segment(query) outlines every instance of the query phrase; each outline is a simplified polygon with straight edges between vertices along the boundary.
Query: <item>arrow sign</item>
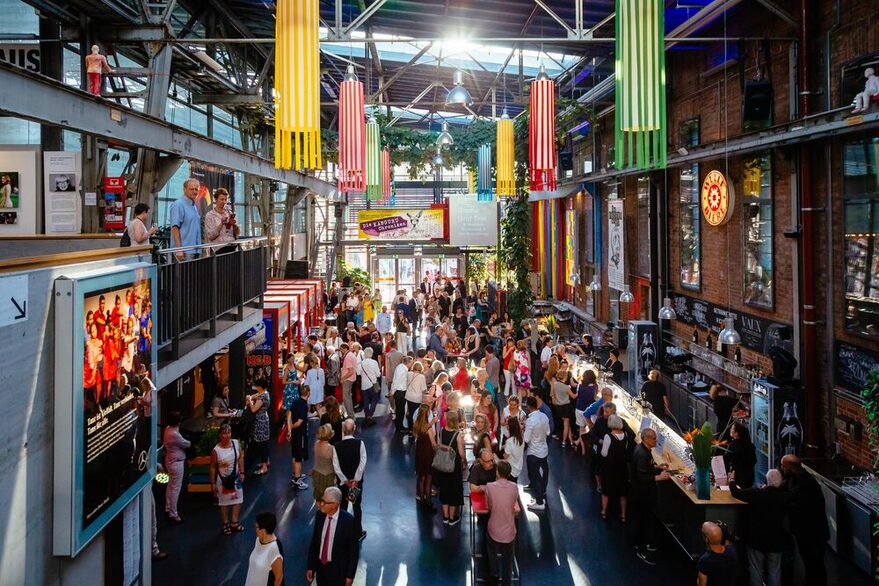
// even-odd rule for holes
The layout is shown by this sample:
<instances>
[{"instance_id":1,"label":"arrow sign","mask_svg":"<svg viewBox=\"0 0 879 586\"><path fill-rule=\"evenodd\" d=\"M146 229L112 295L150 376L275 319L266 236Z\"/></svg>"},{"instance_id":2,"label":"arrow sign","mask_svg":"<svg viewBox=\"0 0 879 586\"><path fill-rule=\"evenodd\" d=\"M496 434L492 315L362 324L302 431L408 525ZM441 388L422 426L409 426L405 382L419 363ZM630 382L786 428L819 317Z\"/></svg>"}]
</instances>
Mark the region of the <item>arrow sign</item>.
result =
<instances>
[{"instance_id":1,"label":"arrow sign","mask_svg":"<svg viewBox=\"0 0 879 586\"><path fill-rule=\"evenodd\" d=\"M28 318L27 308L28 294L28 275L18 275L0 278L0 327L4 327L12 324L25 322Z\"/></svg>"}]
</instances>

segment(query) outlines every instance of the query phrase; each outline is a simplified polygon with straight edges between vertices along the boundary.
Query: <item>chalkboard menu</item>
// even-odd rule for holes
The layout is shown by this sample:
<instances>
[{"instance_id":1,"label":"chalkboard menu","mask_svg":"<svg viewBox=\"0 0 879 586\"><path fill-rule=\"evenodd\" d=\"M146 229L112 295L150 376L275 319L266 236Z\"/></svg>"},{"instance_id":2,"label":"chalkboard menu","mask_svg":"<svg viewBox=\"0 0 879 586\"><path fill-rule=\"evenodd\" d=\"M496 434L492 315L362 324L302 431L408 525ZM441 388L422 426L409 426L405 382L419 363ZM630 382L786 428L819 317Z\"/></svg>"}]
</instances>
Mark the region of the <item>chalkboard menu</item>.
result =
<instances>
[{"instance_id":1,"label":"chalkboard menu","mask_svg":"<svg viewBox=\"0 0 879 586\"><path fill-rule=\"evenodd\" d=\"M848 390L859 394L866 386L868 374L873 368L879 368L879 353L842 342L837 340L836 344L835 377L835 384Z\"/></svg>"},{"instance_id":2,"label":"chalkboard menu","mask_svg":"<svg viewBox=\"0 0 879 586\"><path fill-rule=\"evenodd\" d=\"M710 330L718 334L724 327L724 318L729 317L733 318L735 327L742 339L742 346L764 354L774 345L780 345L792 351L792 345L790 341L781 341L780 336L781 330L790 326L760 317L729 310L706 301L693 298L689 296L672 292L671 297L673 306L677 315L677 320L688 325Z\"/></svg>"}]
</instances>

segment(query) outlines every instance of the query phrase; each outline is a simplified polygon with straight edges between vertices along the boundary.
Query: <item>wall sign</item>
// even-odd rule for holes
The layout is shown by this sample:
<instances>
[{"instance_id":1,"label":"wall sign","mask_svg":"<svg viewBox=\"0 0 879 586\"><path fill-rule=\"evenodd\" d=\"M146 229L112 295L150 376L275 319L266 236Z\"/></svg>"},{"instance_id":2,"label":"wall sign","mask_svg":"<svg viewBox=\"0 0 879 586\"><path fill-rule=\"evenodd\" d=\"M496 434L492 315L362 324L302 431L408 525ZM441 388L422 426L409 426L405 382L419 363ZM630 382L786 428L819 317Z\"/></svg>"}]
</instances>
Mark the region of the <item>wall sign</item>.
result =
<instances>
[{"instance_id":1,"label":"wall sign","mask_svg":"<svg viewBox=\"0 0 879 586\"><path fill-rule=\"evenodd\" d=\"M719 226L727 223L731 217L734 206L734 190L732 185L728 183L724 175L719 170L712 170L707 175L702 185L701 192L701 207L704 218L711 226Z\"/></svg>"},{"instance_id":2,"label":"wall sign","mask_svg":"<svg viewBox=\"0 0 879 586\"><path fill-rule=\"evenodd\" d=\"M623 200L617 199L608 201L608 286L619 291L624 291L625 281L625 242L624 225Z\"/></svg>"},{"instance_id":3,"label":"wall sign","mask_svg":"<svg viewBox=\"0 0 879 586\"><path fill-rule=\"evenodd\" d=\"M358 239L363 240L401 240L405 241L420 240L436 240L444 238L445 232L446 213L444 209L412 209L390 208L374 210L358 210Z\"/></svg>"},{"instance_id":4,"label":"wall sign","mask_svg":"<svg viewBox=\"0 0 879 586\"><path fill-rule=\"evenodd\" d=\"M838 341L836 342L835 381L836 385L858 394L866 387L868 373L875 368L879 368L879 353Z\"/></svg>"}]
</instances>

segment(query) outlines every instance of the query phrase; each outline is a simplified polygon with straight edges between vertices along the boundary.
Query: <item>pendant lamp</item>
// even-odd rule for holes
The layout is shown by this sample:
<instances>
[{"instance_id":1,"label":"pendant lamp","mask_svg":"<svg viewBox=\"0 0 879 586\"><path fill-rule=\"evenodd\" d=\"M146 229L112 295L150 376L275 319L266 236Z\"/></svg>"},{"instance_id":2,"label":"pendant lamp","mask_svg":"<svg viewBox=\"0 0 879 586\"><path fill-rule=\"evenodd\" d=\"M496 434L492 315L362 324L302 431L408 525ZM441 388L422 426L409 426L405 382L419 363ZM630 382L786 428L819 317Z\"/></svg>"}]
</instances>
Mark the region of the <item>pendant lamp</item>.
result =
<instances>
[{"instance_id":1,"label":"pendant lamp","mask_svg":"<svg viewBox=\"0 0 879 586\"><path fill-rule=\"evenodd\" d=\"M673 307L672 307L670 298L665 297L663 301L663 305L660 310L658 314L659 319L666 320L673 320L677 319L676 313Z\"/></svg>"},{"instance_id":2,"label":"pendant lamp","mask_svg":"<svg viewBox=\"0 0 879 586\"><path fill-rule=\"evenodd\" d=\"M630 290L630 286L627 284L624 285L624 289L623 293L619 297L619 303L630 303L634 302L634 297Z\"/></svg>"},{"instance_id":3,"label":"pendant lamp","mask_svg":"<svg viewBox=\"0 0 879 586\"><path fill-rule=\"evenodd\" d=\"M479 147L477 154L477 187L476 192L478 201L492 201L491 170L491 147L487 143Z\"/></svg>"},{"instance_id":4,"label":"pendant lamp","mask_svg":"<svg viewBox=\"0 0 879 586\"><path fill-rule=\"evenodd\" d=\"M454 140L449 131L448 123L444 121L442 125L442 130L437 139L436 144L439 146L447 146L453 144Z\"/></svg>"},{"instance_id":5,"label":"pendant lamp","mask_svg":"<svg viewBox=\"0 0 879 586\"><path fill-rule=\"evenodd\" d=\"M513 121L509 118L506 108L497 124L496 142L497 146L497 192L499 196L515 196L515 151L513 135Z\"/></svg>"},{"instance_id":6,"label":"pendant lamp","mask_svg":"<svg viewBox=\"0 0 879 586\"><path fill-rule=\"evenodd\" d=\"M590 284L590 289L594 292L601 291L602 287L598 274L594 274L593 279Z\"/></svg>"},{"instance_id":7,"label":"pendant lamp","mask_svg":"<svg viewBox=\"0 0 879 586\"><path fill-rule=\"evenodd\" d=\"M454 86L448 93L446 97L446 104L451 105L456 104L469 106L472 102L472 98L470 93L463 85L463 73L459 70L454 72L453 81Z\"/></svg>"},{"instance_id":8,"label":"pendant lamp","mask_svg":"<svg viewBox=\"0 0 879 586\"><path fill-rule=\"evenodd\" d=\"M320 93L319 18L319 0L278 0L276 16L275 89L275 168L322 169L320 137Z\"/></svg>"},{"instance_id":9,"label":"pendant lamp","mask_svg":"<svg viewBox=\"0 0 879 586\"><path fill-rule=\"evenodd\" d=\"M726 317L724 320L724 326L719 335L719 339L720 343L725 344L732 345L741 343L741 339L740 335L736 330L734 326L734 318Z\"/></svg>"},{"instance_id":10,"label":"pendant lamp","mask_svg":"<svg viewBox=\"0 0 879 586\"><path fill-rule=\"evenodd\" d=\"M542 64L540 73L531 85L529 133L529 168L530 190L534 192L553 192L557 190L556 170L557 164L557 157L555 147L555 84L546 74Z\"/></svg>"},{"instance_id":11,"label":"pendant lamp","mask_svg":"<svg viewBox=\"0 0 879 586\"><path fill-rule=\"evenodd\" d=\"M379 201L382 196L382 182L380 134L379 125L374 117L371 117L369 121L366 125L366 199L369 201Z\"/></svg>"},{"instance_id":12,"label":"pendant lamp","mask_svg":"<svg viewBox=\"0 0 879 586\"><path fill-rule=\"evenodd\" d=\"M339 190L343 192L355 191L360 192L365 191L365 167L366 151L364 109L364 95L363 84L358 80L353 65L349 65L344 80L340 85L339 98L338 148L339 154Z\"/></svg>"},{"instance_id":13,"label":"pendant lamp","mask_svg":"<svg viewBox=\"0 0 879 586\"><path fill-rule=\"evenodd\" d=\"M441 152L441 147L437 144L436 150L436 154L432 160L433 164L437 167L442 167L444 164L444 159Z\"/></svg>"},{"instance_id":14,"label":"pendant lamp","mask_svg":"<svg viewBox=\"0 0 879 586\"><path fill-rule=\"evenodd\" d=\"M615 163L617 170L627 166L644 169L665 167L667 134L666 119L666 85L664 31L665 0L616 0L615 101Z\"/></svg>"}]
</instances>

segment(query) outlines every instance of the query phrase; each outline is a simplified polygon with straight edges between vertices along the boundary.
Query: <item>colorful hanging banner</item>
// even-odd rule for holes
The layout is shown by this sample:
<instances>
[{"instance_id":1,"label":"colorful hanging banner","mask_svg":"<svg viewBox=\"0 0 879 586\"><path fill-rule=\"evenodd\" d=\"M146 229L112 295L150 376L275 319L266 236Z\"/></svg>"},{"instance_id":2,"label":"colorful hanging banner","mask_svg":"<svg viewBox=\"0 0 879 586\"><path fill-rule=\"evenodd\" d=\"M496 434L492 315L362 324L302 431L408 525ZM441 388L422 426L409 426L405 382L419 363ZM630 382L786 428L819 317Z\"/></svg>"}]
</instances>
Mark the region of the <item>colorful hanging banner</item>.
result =
<instances>
[{"instance_id":1,"label":"colorful hanging banner","mask_svg":"<svg viewBox=\"0 0 879 586\"><path fill-rule=\"evenodd\" d=\"M477 155L477 187L476 192L478 201L491 201L493 198L492 194L491 173L491 147L487 143L479 147Z\"/></svg>"},{"instance_id":2,"label":"colorful hanging banner","mask_svg":"<svg viewBox=\"0 0 879 586\"><path fill-rule=\"evenodd\" d=\"M661 0L616 0L615 125L615 167L662 168L666 167L666 87L664 45L664 16L665 2Z\"/></svg>"},{"instance_id":3,"label":"colorful hanging banner","mask_svg":"<svg viewBox=\"0 0 879 586\"><path fill-rule=\"evenodd\" d=\"M444 240L445 233L446 211L440 208L434 209L385 209L358 210L358 240L401 240L405 241L420 240Z\"/></svg>"},{"instance_id":4,"label":"colorful hanging banner","mask_svg":"<svg viewBox=\"0 0 879 586\"><path fill-rule=\"evenodd\" d=\"M366 199L369 201L379 201L382 197L382 180L381 157L380 132L379 126L375 119L371 119L366 125Z\"/></svg>"},{"instance_id":5,"label":"colorful hanging banner","mask_svg":"<svg viewBox=\"0 0 879 586\"><path fill-rule=\"evenodd\" d=\"M382 204L390 204L393 194L392 181L391 164L390 153L387 146L382 149L381 155L382 171Z\"/></svg>"},{"instance_id":6,"label":"colorful hanging banner","mask_svg":"<svg viewBox=\"0 0 879 586\"><path fill-rule=\"evenodd\" d=\"M497 192L499 196L514 196L516 191L515 182L515 153L513 133L513 120L506 118L501 118L497 123L497 132L496 136L497 152Z\"/></svg>"},{"instance_id":7,"label":"colorful hanging banner","mask_svg":"<svg viewBox=\"0 0 879 586\"><path fill-rule=\"evenodd\" d=\"M578 284L578 273L576 264L577 256L577 212L573 209L565 209L565 269L564 273L565 283L570 286L574 286Z\"/></svg>"},{"instance_id":8,"label":"colorful hanging banner","mask_svg":"<svg viewBox=\"0 0 879 586\"><path fill-rule=\"evenodd\" d=\"M564 280L564 228L562 224L561 200L539 200L533 204L534 216L534 221L536 225L537 241L536 269L540 274L541 290L545 298L562 299Z\"/></svg>"},{"instance_id":9,"label":"colorful hanging banner","mask_svg":"<svg viewBox=\"0 0 879 586\"><path fill-rule=\"evenodd\" d=\"M320 137L320 100L319 11L318 0L278 0L276 17L275 84L275 164L276 168L322 169Z\"/></svg>"},{"instance_id":10,"label":"colorful hanging banner","mask_svg":"<svg viewBox=\"0 0 879 586\"><path fill-rule=\"evenodd\" d=\"M341 192L356 191L361 192L365 190L365 163L366 155L363 84L356 80L345 80L340 84L339 97L338 147L339 155L338 185Z\"/></svg>"},{"instance_id":11,"label":"colorful hanging banner","mask_svg":"<svg viewBox=\"0 0 879 586\"><path fill-rule=\"evenodd\" d=\"M529 141L529 168L530 188L532 192L556 191L557 187L556 169L557 165L557 158L555 146L555 83L548 79L537 79L532 82L530 100Z\"/></svg>"},{"instance_id":12,"label":"colorful hanging banner","mask_svg":"<svg viewBox=\"0 0 879 586\"><path fill-rule=\"evenodd\" d=\"M623 199L608 200L608 286L619 291L624 291L625 279L625 245Z\"/></svg>"}]
</instances>

